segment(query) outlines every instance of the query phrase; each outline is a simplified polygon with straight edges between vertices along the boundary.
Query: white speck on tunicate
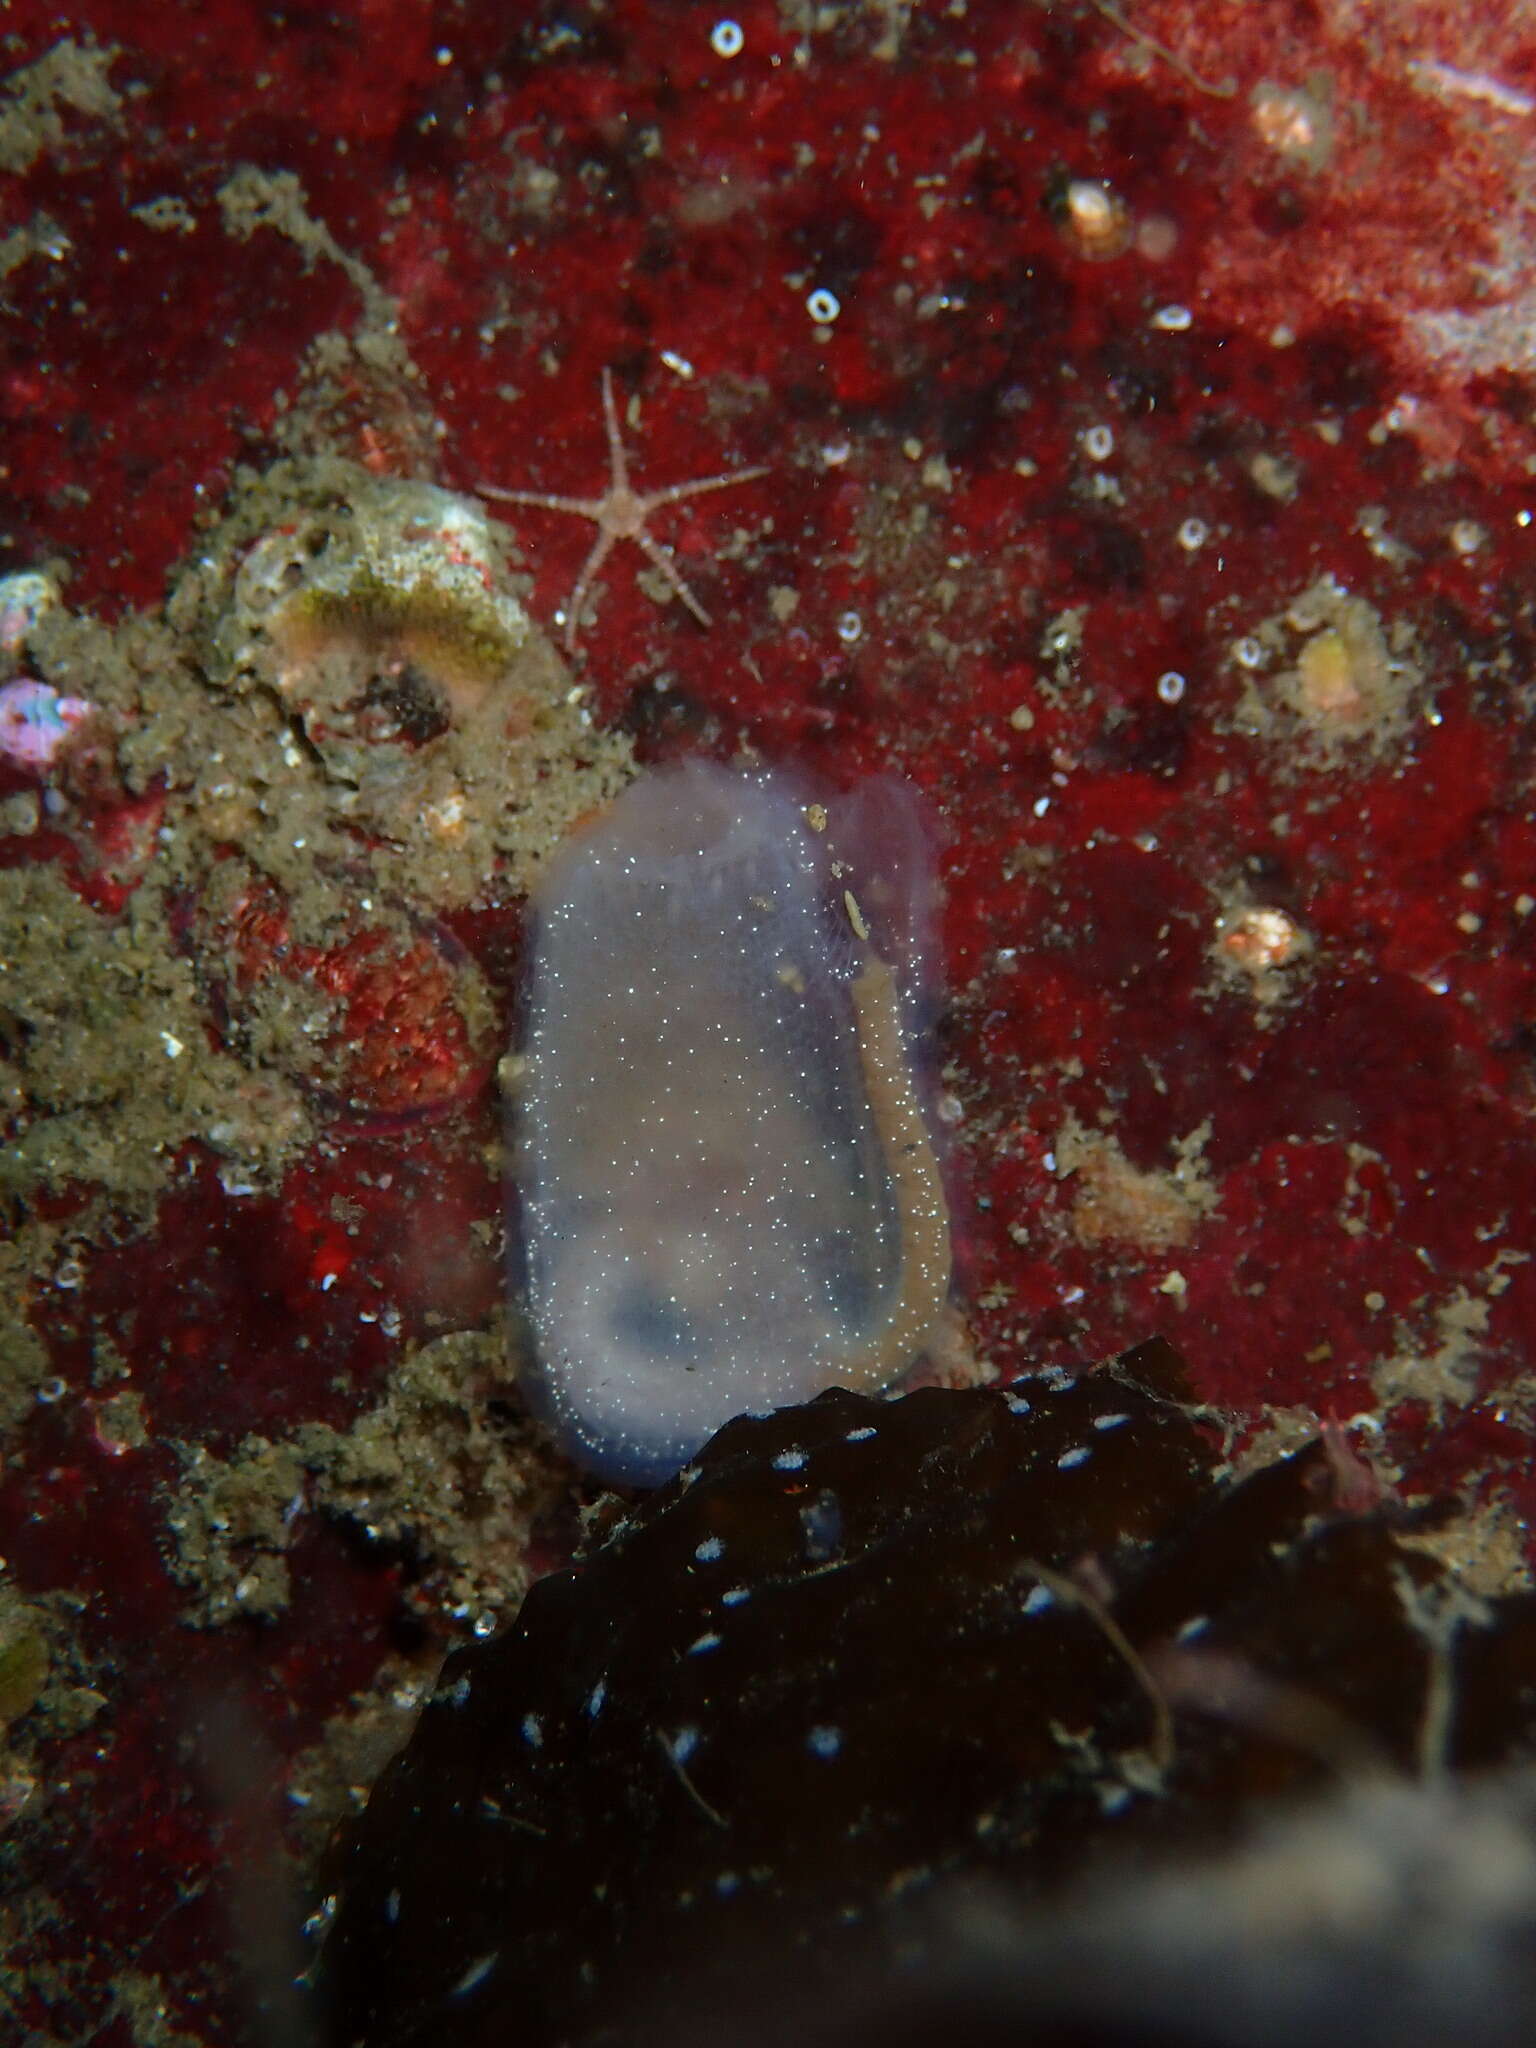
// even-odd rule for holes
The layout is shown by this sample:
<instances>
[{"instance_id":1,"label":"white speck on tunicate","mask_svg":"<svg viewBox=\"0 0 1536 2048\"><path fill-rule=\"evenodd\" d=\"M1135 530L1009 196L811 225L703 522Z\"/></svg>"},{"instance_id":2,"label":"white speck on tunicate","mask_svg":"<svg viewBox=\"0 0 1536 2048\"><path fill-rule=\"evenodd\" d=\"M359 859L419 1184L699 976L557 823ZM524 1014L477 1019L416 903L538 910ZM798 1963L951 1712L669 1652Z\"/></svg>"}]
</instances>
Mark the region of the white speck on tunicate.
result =
<instances>
[{"instance_id":1,"label":"white speck on tunicate","mask_svg":"<svg viewBox=\"0 0 1536 2048\"><path fill-rule=\"evenodd\" d=\"M711 46L716 55L726 59L735 58L744 47L744 33L739 23L731 19L722 19L715 24L710 35Z\"/></svg>"},{"instance_id":2,"label":"white speck on tunicate","mask_svg":"<svg viewBox=\"0 0 1536 2048\"><path fill-rule=\"evenodd\" d=\"M849 610L839 616L836 629L839 637L845 644L853 644L859 640L863 631L861 615L856 611Z\"/></svg>"},{"instance_id":3,"label":"white speck on tunicate","mask_svg":"<svg viewBox=\"0 0 1536 2048\"><path fill-rule=\"evenodd\" d=\"M1097 424L1086 429L1079 439L1084 452L1091 461L1100 462L1107 460L1114 450L1115 440L1112 428L1106 424Z\"/></svg>"},{"instance_id":4,"label":"white speck on tunicate","mask_svg":"<svg viewBox=\"0 0 1536 2048\"><path fill-rule=\"evenodd\" d=\"M1187 552L1196 552L1204 545L1209 536L1209 529L1206 523L1197 517L1189 517L1182 522L1177 531L1178 544Z\"/></svg>"},{"instance_id":5,"label":"white speck on tunicate","mask_svg":"<svg viewBox=\"0 0 1536 2048\"><path fill-rule=\"evenodd\" d=\"M1186 679L1180 672L1170 670L1162 673L1157 680L1156 691L1159 698L1165 704L1174 705L1182 700L1186 689Z\"/></svg>"},{"instance_id":6,"label":"white speck on tunicate","mask_svg":"<svg viewBox=\"0 0 1536 2048\"><path fill-rule=\"evenodd\" d=\"M824 288L817 288L810 293L805 301L806 311L815 323L821 326L828 326L838 318L841 311L840 301L831 291Z\"/></svg>"},{"instance_id":7,"label":"white speck on tunicate","mask_svg":"<svg viewBox=\"0 0 1536 2048\"><path fill-rule=\"evenodd\" d=\"M1151 317L1150 324L1157 329L1169 332L1184 332L1192 326L1192 314L1187 307L1177 304L1169 304L1158 309Z\"/></svg>"}]
</instances>

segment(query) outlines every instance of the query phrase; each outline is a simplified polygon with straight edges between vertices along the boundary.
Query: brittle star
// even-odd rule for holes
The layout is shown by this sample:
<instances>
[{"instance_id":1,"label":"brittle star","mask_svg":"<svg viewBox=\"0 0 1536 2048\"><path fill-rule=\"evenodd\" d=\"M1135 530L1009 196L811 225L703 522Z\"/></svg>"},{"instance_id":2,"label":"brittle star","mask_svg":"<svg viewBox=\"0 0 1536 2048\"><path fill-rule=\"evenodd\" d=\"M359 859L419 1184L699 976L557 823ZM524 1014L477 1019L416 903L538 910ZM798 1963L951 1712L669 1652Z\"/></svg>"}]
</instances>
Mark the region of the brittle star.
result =
<instances>
[{"instance_id":1,"label":"brittle star","mask_svg":"<svg viewBox=\"0 0 1536 2048\"><path fill-rule=\"evenodd\" d=\"M574 653L582 609L596 575L616 542L633 540L693 616L703 625L710 625L709 616L678 571L672 554L647 532L647 523L657 510L692 496L734 486L767 474L768 465L757 465L644 493L636 491L629 481L628 460L617 417L611 375L606 367L602 373L602 399L611 472L607 489L599 498L585 498L480 484L475 488L482 497L570 513L594 521L599 532L581 570L567 609L565 640L568 653Z\"/></svg>"}]
</instances>

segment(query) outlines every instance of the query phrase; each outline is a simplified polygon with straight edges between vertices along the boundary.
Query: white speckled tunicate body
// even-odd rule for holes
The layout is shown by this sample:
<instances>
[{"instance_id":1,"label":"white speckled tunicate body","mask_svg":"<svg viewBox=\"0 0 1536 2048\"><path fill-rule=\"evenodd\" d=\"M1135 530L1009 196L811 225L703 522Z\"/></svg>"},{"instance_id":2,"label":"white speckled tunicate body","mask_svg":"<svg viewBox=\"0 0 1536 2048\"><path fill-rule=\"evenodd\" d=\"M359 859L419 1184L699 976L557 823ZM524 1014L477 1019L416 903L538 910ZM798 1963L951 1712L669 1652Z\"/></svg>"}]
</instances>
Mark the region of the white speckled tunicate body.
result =
<instances>
[{"instance_id":1,"label":"white speckled tunicate body","mask_svg":"<svg viewBox=\"0 0 1536 2048\"><path fill-rule=\"evenodd\" d=\"M881 1342L898 1296L901 1350L933 1309L910 1309L912 1214L918 1217L925 1304L948 1286L948 1247L940 1187L911 1086L891 975L863 941L837 832L814 833L792 782L693 762L645 775L553 861L539 887L517 1143L537 1400L577 1460L610 1479L652 1484L677 1468L730 1416L806 1398L824 1386L890 1377ZM908 965L919 945L933 883L918 811L899 785L882 784L848 803L860 837L879 839L883 873L858 876ZM880 999L891 1009L877 1050L868 1009ZM901 1069L871 1086L871 1060Z\"/></svg>"}]
</instances>

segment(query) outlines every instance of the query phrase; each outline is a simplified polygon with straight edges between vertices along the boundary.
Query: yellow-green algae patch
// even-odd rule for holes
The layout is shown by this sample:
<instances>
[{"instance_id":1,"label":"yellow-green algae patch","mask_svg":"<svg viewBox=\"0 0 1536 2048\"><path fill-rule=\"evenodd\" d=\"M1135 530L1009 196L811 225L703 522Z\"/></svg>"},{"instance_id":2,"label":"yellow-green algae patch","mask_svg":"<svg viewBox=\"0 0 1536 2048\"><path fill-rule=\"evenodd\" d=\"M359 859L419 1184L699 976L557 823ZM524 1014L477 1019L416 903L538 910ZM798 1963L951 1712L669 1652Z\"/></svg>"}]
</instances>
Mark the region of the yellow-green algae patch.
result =
<instances>
[{"instance_id":1,"label":"yellow-green algae patch","mask_svg":"<svg viewBox=\"0 0 1536 2048\"><path fill-rule=\"evenodd\" d=\"M238 1175L271 1175L310 1138L308 1114L291 1088L209 1047L205 1012L194 967L174 946L163 892L142 886L114 918L83 904L54 866L0 870L0 1088L8 1134L0 1152L0 1202L18 1218L39 1191L91 1188L113 1211L142 1218L170 1181L178 1152L190 1139L200 1139Z\"/></svg>"},{"instance_id":2,"label":"yellow-green algae patch","mask_svg":"<svg viewBox=\"0 0 1536 2048\"><path fill-rule=\"evenodd\" d=\"M282 1442L249 1435L226 1457L194 1445L184 1452L185 1473L167 1507L171 1569L192 1595L184 1618L196 1626L215 1626L240 1616L269 1618L286 1607L290 1594L288 1548L304 1517L317 1513L348 1520L370 1541L406 1548L417 1564L414 1604L456 1622L506 1615L528 1585L526 1557L531 1521L556 1497L557 1469L530 1426L501 1410L516 1377L507 1332L498 1324L489 1330L456 1332L409 1352L389 1375L378 1400L343 1430L312 1422Z\"/></svg>"}]
</instances>

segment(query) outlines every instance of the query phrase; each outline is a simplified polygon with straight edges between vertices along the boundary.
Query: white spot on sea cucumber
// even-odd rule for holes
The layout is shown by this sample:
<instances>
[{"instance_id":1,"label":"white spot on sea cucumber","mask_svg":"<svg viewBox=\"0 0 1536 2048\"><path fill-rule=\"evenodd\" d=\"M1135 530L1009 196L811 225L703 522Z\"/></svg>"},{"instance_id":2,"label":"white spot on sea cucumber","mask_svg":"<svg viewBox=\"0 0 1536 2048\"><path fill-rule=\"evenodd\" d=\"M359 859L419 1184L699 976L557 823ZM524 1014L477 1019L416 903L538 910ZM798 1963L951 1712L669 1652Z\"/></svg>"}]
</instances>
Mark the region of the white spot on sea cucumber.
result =
<instances>
[{"instance_id":1,"label":"white spot on sea cucumber","mask_svg":"<svg viewBox=\"0 0 1536 2048\"><path fill-rule=\"evenodd\" d=\"M482 1957L470 1966L453 1986L450 1997L466 1997L486 1981L499 1959L499 1951Z\"/></svg>"},{"instance_id":2,"label":"white spot on sea cucumber","mask_svg":"<svg viewBox=\"0 0 1536 2048\"><path fill-rule=\"evenodd\" d=\"M843 1534L843 1514L836 1495L827 1490L800 1507L799 1515L807 1558L814 1563L826 1562L841 1548Z\"/></svg>"},{"instance_id":3,"label":"white spot on sea cucumber","mask_svg":"<svg viewBox=\"0 0 1536 2048\"><path fill-rule=\"evenodd\" d=\"M1079 1445L1071 1448L1061 1454L1057 1461L1058 1469L1072 1469L1085 1463L1092 1456L1091 1447Z\"/></svg>"},{"instance_id":4,"label":"white spot on sea cucumber","mask_svg":"<svg viewBox=\"0 0 1536 2048\"><path fill-rule=\"evenodd\" d=\"M792 1448L779 1453L772 1460L773 1469L780 1471L797 1471L804 1468L807 1462L807 1455L802 1449Z\"/></svg>"},{"instance_id":5,"label":"white spot on sea cucumber","mask_svg":"<svg viewBox=\"0 0 1536 2048\"><path fill-rule=\"evenodd\" d=\"M596 1718L601 1711L606 1699L606 1680L599 1679L588 1696L585 1710L589 1718Z\"/></svg>"},{"instance_id":6,"label":"white spot on sea cucumber","mask_svg":"<svg viewBox=\"0 0 1536 2048\"><path fill-rule=\"evenodd\" d=\"M830 1759L838 1754L842 1746L842 1734L837 1728L819 1724L811 1728L807 1736L807 1746L813 1754L823 1759Z\"/></svg>"},{"instance_id":7,"label":"white spot on sea cucumber","mask_svg":"<svg viewBox=\"0 0 1536 2048\"><path fill-rule=\"evenodd\" d=\"M723 1555L724 1549L723 1541L717 1536L710 1536L701 1541L697 1546L694 1554L697 1561L706 1563L716 1561Z\"/></svg>"},{"instance_id":8,"label":"white spot on sea cucumber","mask_svg":"<svg viewBox=\"0 0 1536 2048\"><path fill-rule=\"evenodd\" d=\"M751 1597L751 1589L744 1586L735 1586L724 1592L721 1596L721 1605L733 1607L747 1602Z\"/></svg>"},{"instance_id":9,"label":"white spot on sea cucumber","mask_svg":"<svg viewBox=\"0 0 1536 2048\"><path fill-rule=\"evenodd\" d=\"M1035 1615L1047 1611L1055 1605L1055 1597L1048 1587L1036 1583L1023 1603L1023 1612L1028 1615Z\"/></svg>"},{"instance_id":10,"label":"white spot on sea cucumber","mask_svg":"<svg viewBox=\"0 0 1536 2048\"><path fill-rule=\"evenodd\" d=\"M1130 1420L1129 1413L1121 1411L1095 1416L1092 1423L1093 1428L1100 1431L1107 1431L1120 1427Z\"/></svg>"},{"instance_id":11,"label":"white spot on sea cucumber","mask_svg":"<svg viewBox=\"0 0 1536 2048\"><path fill-rule=\"evenodd\" d=\"M694 1640L686 1654L691 1655L701 1654L719 1647L723 1639L716 1631L706 1631Z\"/></svg>"},{"instance_id":12,"label":"white spot on sea cucumber","mask_svg":"<svg viewBox=\"0 0 1536 2048\"><path fill-rule=\"evenodd\" d=\"M391 1925L397 1924L400 1916L401 1898L401 1893L398 1888L394 1888L387 1894L384 1908L385 1916Z\"/></svg>"},{"instance_id":13,"label":"white spot on sea cucumber","mask_svg":"<svg viewBox=\"0 0 1536 2048\"><path fill-rule=\"evenodd\" d=\"M1031 1414L1033 1410L1033 1405L1025 1396L1009 1393L1005 1398L1007 1407L1011 1413L1020 1416Z\"/></svg>"},{"instance_id":14,"label":"white spot on sea cucumber","mask_svg":"<svg viewBox=\"0 0 1536 2048\"><path fill-rule=\"evenodd\" d=\"M845 1442L860 1442L869 1440L877 1436L877 1429L872 1425L865 1425L849 1431L845 1434Z\"/></svg>"},{"instance_id":15,"label":"white spot on sea cucumber","mask_svg":"<svg viewBox=\"0 0 1536 2048\"><path fill-rule=\"evenodd\" d=\"M531 1748L541 1748L543 1743L543 1733L541 1717L537 1714L530 1712L523 1717L521 1729L524 1739Z\"/></svg>"},{"instance_id":16,"label":"white spot on sea cucumber","mask_svg":"<svg viewBox=\"0 0 1536 2048\"><path fill-rule=\"evenodd\" d=\"M698 1745L699 1731L695 1726L685 1726L677 1731L673 1736L667 1739L667 1748L674 1762L684 1765L694 1753Z\"/></svg>"}]
</instances>

